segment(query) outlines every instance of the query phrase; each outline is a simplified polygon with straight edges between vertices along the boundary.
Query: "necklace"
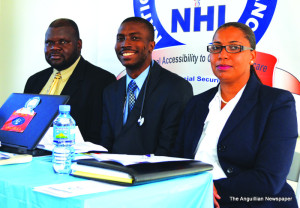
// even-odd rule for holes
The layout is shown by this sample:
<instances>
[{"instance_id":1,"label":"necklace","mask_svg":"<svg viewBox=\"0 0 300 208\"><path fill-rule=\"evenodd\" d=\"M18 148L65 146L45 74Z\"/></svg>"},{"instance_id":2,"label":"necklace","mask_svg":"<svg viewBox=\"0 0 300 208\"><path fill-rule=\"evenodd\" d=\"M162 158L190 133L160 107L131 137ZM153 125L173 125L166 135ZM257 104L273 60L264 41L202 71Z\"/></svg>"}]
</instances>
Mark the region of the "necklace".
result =
<instances>
[{"instance_id":1,"label":"necklace","mask_svg":"<svg viewBox=\"0 0 300 208\"><path fill-rule=\"evenodd\" d=\"M224 101L222 97L223 96L219 96L221 97L221 101L225 104L229 103L225 101Z\"/></svg>"}]
</instances>

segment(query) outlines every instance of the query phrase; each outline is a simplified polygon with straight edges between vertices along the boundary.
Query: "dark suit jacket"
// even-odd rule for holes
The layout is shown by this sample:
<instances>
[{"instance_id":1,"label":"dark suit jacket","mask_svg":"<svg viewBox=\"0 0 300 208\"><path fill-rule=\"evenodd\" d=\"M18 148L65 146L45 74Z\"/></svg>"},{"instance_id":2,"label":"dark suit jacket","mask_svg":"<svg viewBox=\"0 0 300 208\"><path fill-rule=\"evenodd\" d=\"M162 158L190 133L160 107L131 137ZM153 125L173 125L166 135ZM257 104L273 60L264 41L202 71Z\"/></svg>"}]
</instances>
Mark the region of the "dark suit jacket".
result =
<instances>
[{"instance_id":1,"label":"dark suit jacket","mask_svg":"<svg viewBox=\"0 0 300 208\"><path fill-rule=\"evenodd\" d=\"M229 207L268 207L297 207L294 193L290 186L286 183L286 178L290 168L295 147L296 139L298 135L294 97L289 92L282 90L269 87L261 84L253 74L252 74L240 99L225 125L221 133L217 146L217 152L220 165L228 178L214 181L219 194L223 198L220 202L222 208L229 204ZM208 114L208 105L217 92L218 88L216 87L194 97L187 106L181 122L178 136L175 147L175 156L190 158L194 158L196 148L202 132L205 120ZM263 197L263 202L233 202L231 197L237 197L241 201L241 197ZM264 197L269 197L277 199L280 197L293 197L287 202L273 202Z\"/></svg>"},{"instance_id":2,"label":"dark suit jacket","mask_svg":"<svg viewBox=\"0 0 300 208\"><path fill-rule=\"evenodd\" d=\"M99 144L100 140L100 132L102 117L102 93L104 88L109 84L116 80L114 75L100 68L93 65L81 57L79 62L60 95L69 95L70 99L68 103L71 107L71 114L79 128L85 140L88 141ZM30 93L39 94L53 72L53 68L50 67L31 76L27 81L24 91L24 93Z\"/></svg>"},{"instance_id":3,"label":"dark suit jacket","mask_svg":"<svg viewBox=\"0 0 300 208\"><path fill-rule=\"evenodd\" d=\"M104 90L103 121L101 143L104 146L111 152L115 153L134 154L144 154L169 155L177 134L178 128L182 113L186 104L193 94L191 84L187 81L175 74L163 68L155 62L150 69L150 74L144 101L144 106L142 110L142 116L145 118L143 126L138 126L137 122L140 116L141 108L143 101L143 97L145 90L145 81L134 106L128 117L125 125L123 127L123 114L126 91L126 77L122 78Z\"/></svg>"}]
</instances>

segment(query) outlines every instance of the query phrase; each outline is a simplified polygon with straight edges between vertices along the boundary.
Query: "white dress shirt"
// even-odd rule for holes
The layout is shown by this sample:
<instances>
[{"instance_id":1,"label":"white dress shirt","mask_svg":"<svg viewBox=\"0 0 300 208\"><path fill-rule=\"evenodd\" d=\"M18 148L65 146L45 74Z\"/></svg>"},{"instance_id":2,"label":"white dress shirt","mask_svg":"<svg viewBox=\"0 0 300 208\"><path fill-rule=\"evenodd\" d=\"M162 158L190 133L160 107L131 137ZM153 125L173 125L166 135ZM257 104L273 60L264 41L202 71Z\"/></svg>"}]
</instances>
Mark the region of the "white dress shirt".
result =
<instances>
[{"instance_id":1,"label":"white dress shirt","mask_svg":"<svg viewBox=\"0 0 300 208\"><path fill-rule=\"evenodd\" d=\"M200 160L206 163L212 164L214 168L213 168L212 172L214 180L223 178L227 178L225 174L220 165L217 154L217 146L219 138L224 127L229 117L239 100L244 90L246 85L236 94L236 96L232 99L221 109L221 92L219 87L218 91L215 96L211 101L209 105L209 112L204 123L203 131L200 138L198 145L196 149L195 159Z\"/></svg>"}]
</instances>

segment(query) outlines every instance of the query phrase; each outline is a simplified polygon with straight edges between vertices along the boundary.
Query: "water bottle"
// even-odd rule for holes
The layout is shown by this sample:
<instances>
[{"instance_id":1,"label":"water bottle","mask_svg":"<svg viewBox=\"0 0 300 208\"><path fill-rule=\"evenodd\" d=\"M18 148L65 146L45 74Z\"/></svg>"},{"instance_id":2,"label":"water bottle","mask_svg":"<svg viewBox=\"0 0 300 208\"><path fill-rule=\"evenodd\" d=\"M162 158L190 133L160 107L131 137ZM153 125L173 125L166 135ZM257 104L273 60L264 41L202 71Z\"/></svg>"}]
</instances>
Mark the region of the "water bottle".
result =
<instances>
[{"instance_id":1,"label":"water bottle","mask_svg":"<svg viewBox=\"0 0 300 208\"><path fill-rule=\"evenodd\" d=\"M59 105L59 114L53 122L53 138L54 148L52 152L52 160L53 168L56 173L63 174L69 174L71 170L71 165L74 154L74 149L73 145L75 144L75 123L74 119L70 116L70 105Z\"/></svg>"}]
</instances>

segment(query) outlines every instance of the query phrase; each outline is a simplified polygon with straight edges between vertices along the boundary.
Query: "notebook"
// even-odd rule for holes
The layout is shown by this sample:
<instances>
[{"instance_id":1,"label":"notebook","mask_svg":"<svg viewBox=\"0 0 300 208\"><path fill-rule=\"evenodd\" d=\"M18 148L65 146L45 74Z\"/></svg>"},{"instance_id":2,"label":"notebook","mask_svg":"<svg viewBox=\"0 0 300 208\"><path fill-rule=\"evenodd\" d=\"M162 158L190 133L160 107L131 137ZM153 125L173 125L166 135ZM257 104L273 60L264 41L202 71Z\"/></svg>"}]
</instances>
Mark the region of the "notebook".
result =
<instances>
[{"instance_id":1,"label":"notebook","mask_svg":"<svg viewBox=\"0 0 300 208\"><path fill-rule=\"evenodd\" d=\"M0 109L0 132L1 150L11 152L24 154L39 155L39 151L36 147L58 114L59 110L59 105L66 104L69 99L69 96L63 95L50 95L34 94L12 93L5 102ZM12 131L2 130L1 129L14 112L24 107L29 100L36 97L38 97L40 100L37 106L32 110L36 113L28 125L23 132L16 132Z\"/></svg>"},{"instance_id":2,"label":"notebook","mask_svg":"<svg viewBox=\"0 0 300 208\"><path fill-rule=\"evenodd\" d=\"M93 154L95 159L80 159L76 161L77 163L72 164L72 170L71 175L78 177L102 181L122 185L131 186L154 182L173 178L183 176L196 174L213 169L212 165L195 160L181 158L177 158L161 156L152 156L149 158L142 159L145 156L131 155L119 155L116 157L113 153L111 158L107 157L108 154L102 153L100 154ZM123 158L120 160L117 158ZM141 159L136 159L140 157Z\"/></svg>"}]
</instances>

